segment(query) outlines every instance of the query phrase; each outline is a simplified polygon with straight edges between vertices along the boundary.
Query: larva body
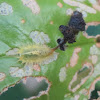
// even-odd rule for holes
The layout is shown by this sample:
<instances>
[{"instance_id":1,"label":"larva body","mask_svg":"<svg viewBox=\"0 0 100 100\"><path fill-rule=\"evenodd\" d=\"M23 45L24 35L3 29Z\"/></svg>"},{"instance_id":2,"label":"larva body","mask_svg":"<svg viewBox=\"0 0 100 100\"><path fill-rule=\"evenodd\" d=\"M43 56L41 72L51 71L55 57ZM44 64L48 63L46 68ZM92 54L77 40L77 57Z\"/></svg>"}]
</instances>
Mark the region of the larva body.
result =
<instances>
[{"instance_id":1,"label":"larva body","mask_svg":"<svg viewBox=\"0 0 100 100\"><path fill-rule=\"evenodd\" d=\"M27 65L40 64L38 65L43 64L48 64L52 62L57 59L58 55L59 54L54 51L58 48L58 46L55 48L51 48L46 45L46 44L50 42L50 40L48 36L48 35L43 32L36 31L32 31L30 34L30 38L32 39L33 43L34 44L29 45L31 44L27 45L21 46L17 48L15 48L6 52L6 55L9 56L13 56L18 58L19 60L20 61L25 64Z\"/></svg>"},{"instance_id":2,"label":"larva body","mask_svg":"<svg viewBox=\"0 0 100 100\"><path fill-rule=\"evenodd\" d=\"M45 45L29 45L25 47L21 47L18 51L19 56L19 60L23 62L21 63L31 64L29 63L36 64L44 64L44 62L45 62L50 59L51 59L51 58L53 54L54 50Z\"/></svg>"}]
</instances>

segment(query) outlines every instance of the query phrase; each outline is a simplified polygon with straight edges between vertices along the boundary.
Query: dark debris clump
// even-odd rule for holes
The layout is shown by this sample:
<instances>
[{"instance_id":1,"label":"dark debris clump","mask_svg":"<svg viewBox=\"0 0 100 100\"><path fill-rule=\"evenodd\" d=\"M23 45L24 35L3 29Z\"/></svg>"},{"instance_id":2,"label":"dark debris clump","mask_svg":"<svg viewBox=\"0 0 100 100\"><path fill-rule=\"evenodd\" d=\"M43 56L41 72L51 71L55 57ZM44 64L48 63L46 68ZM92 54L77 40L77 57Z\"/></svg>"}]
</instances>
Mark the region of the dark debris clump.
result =
<instances>
[{"instance_id":1,"label":"dark debris clump","mask_svg":"<svg viewBox=\"0 0 100 100\"><path fill-rule=\"evenodd\" d=\"M59 26L59 30L60 30L64 37L61 39L61 38L57 40L57 44L58 43L61 50L65 51L65 46L66 48L65 44L68 42L69 43L73 43L77 41L75 41L76 37L76 36L79 32L80 31L85 31L85 25L86 25L82 15L83 14L77 11L74 11L72 15L68 24L68 26L61 25Z\"/></svg>"},{"instance_id":2,"label":"dark debris clump","mask_svg":"<svg viewBox=\"0 0 100 100\"><path fill-rule=\"evenodd\" d=\"M74 11L73 15L72 15L70 20L68 24L69 26L78 31L85 31L85 25L86 25L82 15L83 14L77 11Z\"/></svg>"}]
</instances>

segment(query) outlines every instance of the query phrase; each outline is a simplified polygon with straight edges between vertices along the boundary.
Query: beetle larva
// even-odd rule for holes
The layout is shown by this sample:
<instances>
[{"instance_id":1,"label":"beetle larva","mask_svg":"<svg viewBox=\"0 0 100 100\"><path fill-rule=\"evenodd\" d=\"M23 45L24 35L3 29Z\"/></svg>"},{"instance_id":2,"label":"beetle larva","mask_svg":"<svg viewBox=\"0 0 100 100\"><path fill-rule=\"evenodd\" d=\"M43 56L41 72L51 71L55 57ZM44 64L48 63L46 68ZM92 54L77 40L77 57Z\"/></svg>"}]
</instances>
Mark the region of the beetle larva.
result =
<instances>
[{"instance_id":1,"label":"beetle larva","mask_svg":"<svg viewBox=\"0 0 100 100\"><path fill-rule=\"evenodd\" d=\"M20 47L18 51L19 57L18 57L20 62L21 61L23 62L21 63L31 64L29 63L36 64L47 64L51 62L52 62L52 61L57 59L57 53L54 52L54 50L45 45L41 45L37 44L39 45L29 45L24 47Z\"/></svg>"}]
</instances>

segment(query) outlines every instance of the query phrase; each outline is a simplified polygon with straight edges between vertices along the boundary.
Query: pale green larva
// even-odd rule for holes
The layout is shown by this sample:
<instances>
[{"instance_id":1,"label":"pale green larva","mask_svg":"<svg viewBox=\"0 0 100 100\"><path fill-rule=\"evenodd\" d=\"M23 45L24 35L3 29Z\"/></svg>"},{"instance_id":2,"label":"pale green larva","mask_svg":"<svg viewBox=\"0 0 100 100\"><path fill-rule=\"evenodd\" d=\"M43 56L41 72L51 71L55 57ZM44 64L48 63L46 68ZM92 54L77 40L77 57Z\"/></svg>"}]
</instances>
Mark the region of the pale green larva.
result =
<instances>
[{"instance_id":1,"label":"pale green larva","mask_svg":"<svg viewBox=\"0 0 100 100\"><path fill-rule=\"evenodd\" d=\"M47 35L42 32L34 31L30 33L30 39L31 37L34 43L30 45L28 45L20 46L19 48L15 48L12 50L10 50L5 54L11 56L16 56L19 60L20 61L23 63L27 64L25 65L29 64L27 65L31 64L32 65L37 64L41 65L39 64L48 64L53 61L57 59L58 53L55 52L55 50L47 46L47 45L45 44L50 42L49 36L48 38L48 35Z\"/></svg>"},{"instance_id":2,"label":"pale green larva","mask_svg":"<svg viewBox=\"0 0 100 100\"><path fill-rule=\"evenodd\" d=\"M27 45L29 46L21 47L18 51L19 56L18 57L21 62L22 60L22 63L24 63L31 64L29 63L38 64L42 64L53 55L53 51L54 53L53 49L52 49L45 45Z\"/></svg>"}]
</instances>

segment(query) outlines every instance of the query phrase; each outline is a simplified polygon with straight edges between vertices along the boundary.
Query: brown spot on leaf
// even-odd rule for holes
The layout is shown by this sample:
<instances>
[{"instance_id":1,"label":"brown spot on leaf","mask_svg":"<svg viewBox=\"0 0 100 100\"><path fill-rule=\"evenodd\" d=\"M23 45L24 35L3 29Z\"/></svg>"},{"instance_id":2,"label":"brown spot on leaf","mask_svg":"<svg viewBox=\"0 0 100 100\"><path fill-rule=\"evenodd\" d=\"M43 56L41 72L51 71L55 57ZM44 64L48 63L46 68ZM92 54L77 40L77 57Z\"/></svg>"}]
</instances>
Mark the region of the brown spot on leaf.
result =
<instances>
[{"instance_id":1,"label":"brown spot on leaf","mask_svg":"<svg viewBox=\"0 0 100 100\"><path fill-rule=\"evenodd\" d=\"M57 4L61 9L63 6L64 5L60 2L58 2Z\"/></svg>"},{"instance_id":2,"label":"brown spot on leaf","mask_svg":"<svg viewBox=\"0 0 100 100\"><path fill-rule=\"evenodd\" d=\"M33 65L33 69L36 71L40 71L41 69L39 65L38 64L34 64L36 65Z\"/></svg>"},{"instance_id":3,"label":"brown spot on leaf","mask_svg":"<svg viewBox=\"0 0 100 100\"><path fill-rule=\"evenodd\" d=\"M0 72L0 82L4 80L6 76L5 73Z\"/></svg>"},{"instance_id":4,"label":"brown spot on leaf","mask_svg":"<svg viewBox=\"0 0 100 100\"><path fill-rule=\"evenodd\" d=\"M50 24L53 24L55 22L51 21L50 20Z\"/></svg>"},{"instance_id":5,"label":"brown spot on leaf","mask_svg":"<svg viewBox=\"0 0 100 100\"><path fill-rule=\"evenodd\" d=\"M76 65L79 58L78 54L81 50L81 48L75 48L72 56L70 60L70 66L73 67Z\"/></svg>"},{"instance_id":6,"label":"brown spot on leaf","mask_svg":"<svg viewBox=\"0 0 100 100\"><path fill-rule=\"evenodd\" d=\"M100 47L100 43L96 43L96 45L99 49Z\"/></svg>"},{"instance_id":7,"label":"brown spot on leaf","mask_svg":"<svg viewBox=\"0 0 100 100\"><path fill-rule=\"evenodd\" d=\"M100 0L98 0L98 1L100 5Z\"/></svg>"},{"instance_id":8,"label":"brown spot on leaf","mask_svg":"<svg viewBox=\"0 0 100 100\"><path fill-rule=\"evenodd\" d=\"M24 24L25 22L24 18L23 20L22 18L21 23Z\"/></svg>"}]
</instances>

